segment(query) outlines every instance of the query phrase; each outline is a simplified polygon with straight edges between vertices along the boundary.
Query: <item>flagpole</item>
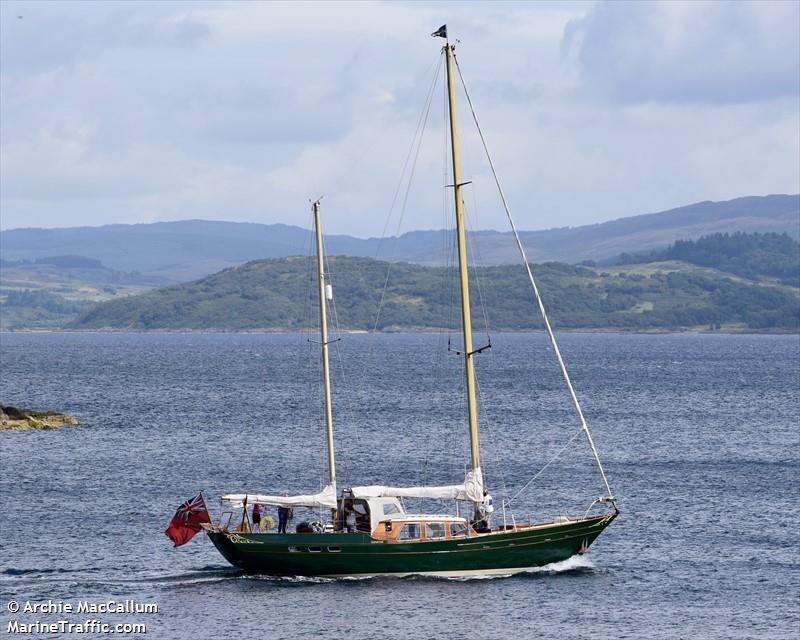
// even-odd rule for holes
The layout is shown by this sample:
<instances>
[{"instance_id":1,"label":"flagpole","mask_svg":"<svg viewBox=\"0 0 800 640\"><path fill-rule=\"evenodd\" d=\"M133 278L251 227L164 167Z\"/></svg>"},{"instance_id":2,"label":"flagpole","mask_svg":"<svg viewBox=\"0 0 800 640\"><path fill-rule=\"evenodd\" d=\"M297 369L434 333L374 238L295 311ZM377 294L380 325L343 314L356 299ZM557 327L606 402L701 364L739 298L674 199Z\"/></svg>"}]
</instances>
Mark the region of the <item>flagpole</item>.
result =
<instances>
[{"instance_id":1,"label":"flagpole","mask_svg":"<svg viewBox=\"0 0 800 640\"><path fill-rule=\"evenodd\" d=\"M211 519L210 517L210 513L208 510L207 504L204 497L202 489L198 491L204 508L209 515L209 519Z\"/></svg>"},{"instance_id":2,"label":"flagpole","mask_svg":"<svg viewBox=\"0 0 800 640\"><path fill-rule=\"evenodd\" d=\"M242 520L240 525L240 529L244 532L244 528L245 522L247 519L247 496L246 494L243 503L243 509ZM249 530L249 525L248 528Z\"/></svg>"}]
</instances>

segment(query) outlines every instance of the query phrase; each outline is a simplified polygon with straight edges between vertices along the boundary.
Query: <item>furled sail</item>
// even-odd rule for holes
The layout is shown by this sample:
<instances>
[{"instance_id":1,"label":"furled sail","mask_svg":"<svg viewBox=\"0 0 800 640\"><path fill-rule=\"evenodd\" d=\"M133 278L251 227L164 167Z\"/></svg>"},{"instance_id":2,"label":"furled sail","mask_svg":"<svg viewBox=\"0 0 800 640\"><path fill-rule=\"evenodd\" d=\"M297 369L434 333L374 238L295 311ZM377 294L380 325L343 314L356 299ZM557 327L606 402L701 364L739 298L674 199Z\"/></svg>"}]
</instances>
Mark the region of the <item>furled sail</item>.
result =
<instances>
[{"instance_id":1,"label":"furled sail","mask_svg":"<svg viewBox=\"0 0 800 640\"><path fill-rule=\"evenodd\" d=\"M333 509L337 508L335 485L327 485L322 491L316 494L289 496L282 496L251 494L230 494L222 496L222 501L233 508L243 508L246 498L247 504L259 504L290 507L320 507Z\"/></svg>"},{"instance_id":2,"label":"furled sail","mask_svg":"<svg viewBox=\"0 0 800 640\"><path fill-rule=\"evenodd\" d=\"M464 483L459 485L408 487L397 487L378 485L352 487L351 491L354 498L390 497L402 497L442 499L468 500L478 503L483 501L483 481L481 469L477 468L468 472Z\"/></svg>"}]
</instances>

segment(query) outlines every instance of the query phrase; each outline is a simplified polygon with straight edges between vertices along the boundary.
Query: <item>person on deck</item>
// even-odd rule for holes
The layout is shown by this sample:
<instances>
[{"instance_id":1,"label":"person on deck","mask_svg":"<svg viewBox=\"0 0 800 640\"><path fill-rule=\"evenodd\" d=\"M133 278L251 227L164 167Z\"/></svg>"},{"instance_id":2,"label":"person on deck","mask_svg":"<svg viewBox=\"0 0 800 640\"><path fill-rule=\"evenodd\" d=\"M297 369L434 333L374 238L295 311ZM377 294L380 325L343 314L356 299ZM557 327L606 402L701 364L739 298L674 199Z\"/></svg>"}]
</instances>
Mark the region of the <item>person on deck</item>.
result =
<instances>
[{"instance_id":1,"label":"person on deck","mask_svg":"<svg viewBox=\"0 0 800 640\"><path fill-rule=\"evenodd\" d=\"M283 506L279 506L278 511L278 533L287 533L287 526L288 522L293 516L293 510L289 507Z\"/></svg>"},{"instance_id":2,"label":"person on deck","mask_svg":"<svg viewBox=\"0 0 800 640\"><path fill-rule=\"evenodd\" d=\"M491 527L491 517L494 511L493 500L491 495L488 490L484 490L483 507L484 522L485 522L487 527Z\"/></svg>"},{"instance_id":3,"label":"person on deck","mask_svg":"<svg viewBox=\"0 0 800 640\"><path fill-rule=\"evenodd\" d=\"M352 506L348 505L346 509L346 515L345 522L348 533L356 532L356 514Z\"/></svg>"},{"instance_id":4,"label":"person on deck","mask_svg":"<svg viewBox=\"0 0 800 640\"><path fill-rule=\"evenodd\" d=\"M262 516L262 509L261 504L255 503L253 507L252 514L252 522L254 531L260 529L260 524Z\"/></svg>"}]
</instances>

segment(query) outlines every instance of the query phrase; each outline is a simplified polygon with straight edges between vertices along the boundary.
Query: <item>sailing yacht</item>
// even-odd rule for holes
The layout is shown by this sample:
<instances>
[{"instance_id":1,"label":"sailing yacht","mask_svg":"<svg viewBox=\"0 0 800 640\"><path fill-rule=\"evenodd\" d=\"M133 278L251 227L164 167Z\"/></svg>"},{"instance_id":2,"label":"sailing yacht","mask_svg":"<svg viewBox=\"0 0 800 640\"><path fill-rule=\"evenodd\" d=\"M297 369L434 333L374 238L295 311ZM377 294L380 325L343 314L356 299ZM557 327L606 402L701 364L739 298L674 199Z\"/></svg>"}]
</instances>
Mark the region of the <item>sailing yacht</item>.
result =
<instances>
[{"instance_id":1,"label":"sailing yacht","mask_svg":"<svg viewBox=\"0 0 800 640\"><path fill-rule=\"evenodd\" d=\"M489 526L482 469L474 363L474 358L482 349L474 349L470 310L468 264L456 103L454 45L447 40L446 25L432 34L446 39L442 52L445 56L460 290L464 369L470 446L470 466L462 483L444 486L398 487L387 485L351 486L338 491L335 465L327 319L327 307L333 296L325 274L319 200L312 205L316 240L322 377L324 386L328 479L326 486L317 493L289 496L243 493L222 496L223 514L218 522L201 525L217 549L233 565L247 572L286 576L387 576L424 575L459 577L479 575L510 575L570 558L585 551L618 514L614 498L549 323L521 243L511 223L555 354L578 416L608 493L596 499L583 517L549 522L522 524L506 517L504 501L502 525ZM288 508L307 507L330 510L330 522L302 523L291 533L273 533L252 523L247 507L256 504ZM407 513L402 498L459 500L472 505L468 515ZM604 507L602 513L589 515L595 505Z\"/></svg>"}]
</instances>

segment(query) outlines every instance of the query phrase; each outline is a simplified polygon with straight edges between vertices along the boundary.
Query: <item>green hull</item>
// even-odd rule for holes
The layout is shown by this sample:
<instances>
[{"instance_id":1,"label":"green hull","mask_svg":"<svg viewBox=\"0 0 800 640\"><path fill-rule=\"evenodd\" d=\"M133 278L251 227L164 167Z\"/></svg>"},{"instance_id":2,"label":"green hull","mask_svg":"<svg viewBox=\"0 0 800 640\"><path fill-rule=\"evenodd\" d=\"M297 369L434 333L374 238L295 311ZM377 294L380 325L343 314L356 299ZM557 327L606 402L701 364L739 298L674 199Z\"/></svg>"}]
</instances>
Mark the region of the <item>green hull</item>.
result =
<instances>
[{"instance_id":1,"label":"green hull","mask_svg":"<svg viewBox=\"0 0 800 640\"><path fill-rule=\"evenodd\" d=\"M215 546L230 563L246 572L282 576L325 576L424 575L459 576L514 573L564 560L584 551L615 517L615 513L565 523L442 541L403 543L389 543L372 540L368 535L341 533L303 534L241 534L216 530L207 532Z\"/></svg>"}]
</instances>

